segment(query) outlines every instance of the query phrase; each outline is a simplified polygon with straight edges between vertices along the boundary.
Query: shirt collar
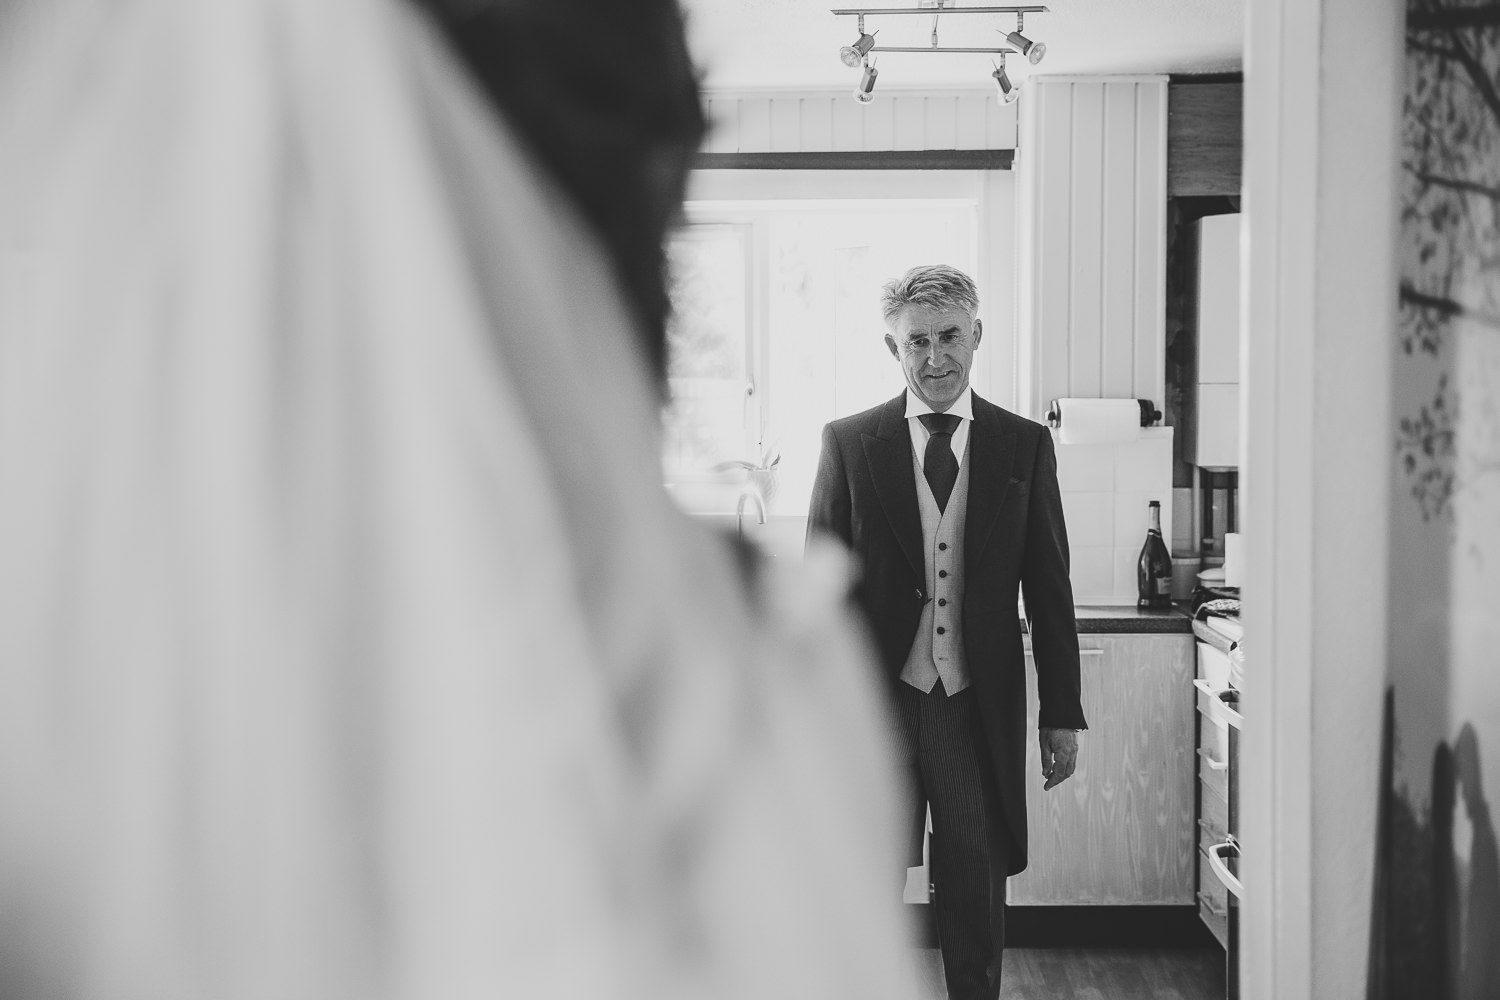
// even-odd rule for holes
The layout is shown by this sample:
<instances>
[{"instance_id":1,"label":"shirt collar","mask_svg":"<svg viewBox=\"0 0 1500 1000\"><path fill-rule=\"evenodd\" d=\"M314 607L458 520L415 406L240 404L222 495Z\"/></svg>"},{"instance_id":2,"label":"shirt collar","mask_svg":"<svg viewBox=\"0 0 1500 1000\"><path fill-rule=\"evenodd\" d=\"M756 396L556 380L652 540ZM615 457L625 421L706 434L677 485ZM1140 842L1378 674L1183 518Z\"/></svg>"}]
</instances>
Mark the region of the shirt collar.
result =
<instances>
[{"instance_id":1,"label":"shirt collar","mask_svg":"<svg viewBox=\"0 0 1500 1000\"><path fill-rule=\"evenodd\" d=\"M964 420L972 420L972 386L966 388L962 394L946 412L959 417ZM905 418L910 419L925 414L935 412L929 405L907 389L905 393L906 401Z\"/></svg>"}]
</instances>

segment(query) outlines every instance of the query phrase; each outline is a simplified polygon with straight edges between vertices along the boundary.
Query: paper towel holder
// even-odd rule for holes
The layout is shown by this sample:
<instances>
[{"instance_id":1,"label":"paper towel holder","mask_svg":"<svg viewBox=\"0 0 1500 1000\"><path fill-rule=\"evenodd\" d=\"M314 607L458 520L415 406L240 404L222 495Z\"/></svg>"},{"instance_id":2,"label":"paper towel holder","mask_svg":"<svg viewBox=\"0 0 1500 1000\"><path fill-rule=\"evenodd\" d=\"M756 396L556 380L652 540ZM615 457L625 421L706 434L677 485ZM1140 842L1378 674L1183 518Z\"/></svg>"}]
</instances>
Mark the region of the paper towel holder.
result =
<instances>
[{"instance_id":1,"label":"paper towel holder","mask_svg":"<svg viewBox=\"0 0 1500 1000\"><path fill-rule=\"evenodd\" d=\"M1151 426L1162 418L1161 412L1155 408L1153 402L1147 399L1136 399L1140 409L1140 427L1146 428ZM1062 419L1061 409L1058 399L1054 398L1050 402L1049 407L1045 415L1047 425L1052 428L1057 429L1061 427Z\"/></svg>"}]
</instances>

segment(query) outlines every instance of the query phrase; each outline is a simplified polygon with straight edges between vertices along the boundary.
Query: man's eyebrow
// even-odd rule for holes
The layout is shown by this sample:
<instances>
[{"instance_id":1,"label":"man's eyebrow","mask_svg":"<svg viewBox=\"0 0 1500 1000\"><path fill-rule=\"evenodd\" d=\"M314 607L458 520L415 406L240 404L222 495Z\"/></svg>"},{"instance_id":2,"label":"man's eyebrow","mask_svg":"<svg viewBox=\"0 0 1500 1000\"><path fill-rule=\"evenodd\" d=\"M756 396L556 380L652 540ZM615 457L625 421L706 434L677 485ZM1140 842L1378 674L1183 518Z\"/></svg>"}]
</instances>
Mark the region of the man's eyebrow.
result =
<instances>
[{"instance_id":1,"label":"man's eyebrow","mask_svg":"<svg viewBox=\"0 0 1500 1000\"><path fill-rule=\"evenodd\" d=\"M958 324L954 324L936 331L937 336L960 333L961 329ZM916 337L926 337L932 335L928 330L913 330L908 333L908 339Z\"/></svg>"}]
</instances>

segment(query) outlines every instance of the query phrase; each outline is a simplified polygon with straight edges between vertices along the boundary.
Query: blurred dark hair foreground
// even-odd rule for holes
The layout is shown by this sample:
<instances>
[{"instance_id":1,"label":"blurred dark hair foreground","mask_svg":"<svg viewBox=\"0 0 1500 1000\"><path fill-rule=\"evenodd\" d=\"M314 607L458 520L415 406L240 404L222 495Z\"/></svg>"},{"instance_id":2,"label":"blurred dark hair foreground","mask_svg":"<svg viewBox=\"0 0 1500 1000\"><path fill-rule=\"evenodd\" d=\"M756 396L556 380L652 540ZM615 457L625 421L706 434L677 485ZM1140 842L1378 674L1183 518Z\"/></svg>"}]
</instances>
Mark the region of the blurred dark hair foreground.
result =
<instances>
[{"instance_id":1,"label":"blurred dark hair foreground","mask_svg":"<svg viewBox=\"0 0 1500 1000\"><path fill-rule=\"evenodd\" d=\"M687 51L682 15L677 0L413 0L435 18L486 93L572 200L606 247L612 265L635 316L644 351L659 382L665 374L665 322L669 307L664 278L664 236L680 209L687 172L705 130L697 79Z\"/></svg>"}]
</instances>

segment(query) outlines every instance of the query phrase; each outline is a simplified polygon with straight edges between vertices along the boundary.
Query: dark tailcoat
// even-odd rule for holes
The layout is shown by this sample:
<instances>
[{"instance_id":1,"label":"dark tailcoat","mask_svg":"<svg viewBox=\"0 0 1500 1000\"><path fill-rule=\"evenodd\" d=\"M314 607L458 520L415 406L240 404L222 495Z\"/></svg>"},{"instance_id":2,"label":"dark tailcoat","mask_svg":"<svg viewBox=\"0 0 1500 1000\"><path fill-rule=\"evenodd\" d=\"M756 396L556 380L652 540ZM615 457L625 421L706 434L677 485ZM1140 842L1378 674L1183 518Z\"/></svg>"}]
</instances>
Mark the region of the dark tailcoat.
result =
<instances>
[{"instance_id":1,"label":"dark tailcoat","mask_svg":"<svg viewBox=\"0 0 1500 1000\"><path fill-rule=\"evenodd\" d=\"M1025 777L1026 739L1035 739L1035 727L1080 729L1086 726L1080 702L1079 656L1069 572L1069 554L1051 437L1046 427L1011 413L974 395L968 451L969 485L965 541L963 624L967 666L982 717L994 784L1010 837L1008 874L1020 872L1027 864ZM851 549L861 569L855 593L877 646L884 676L895 685L913 644L926 595L922 534L904 393L882 405L826 425L807 532L835 534ZM1018 590L1024 593L1033 647L1041 712L1033 725L1026 719L1026 672L1021 623L1017 612Z\"/></svg>"}]
</instances>

